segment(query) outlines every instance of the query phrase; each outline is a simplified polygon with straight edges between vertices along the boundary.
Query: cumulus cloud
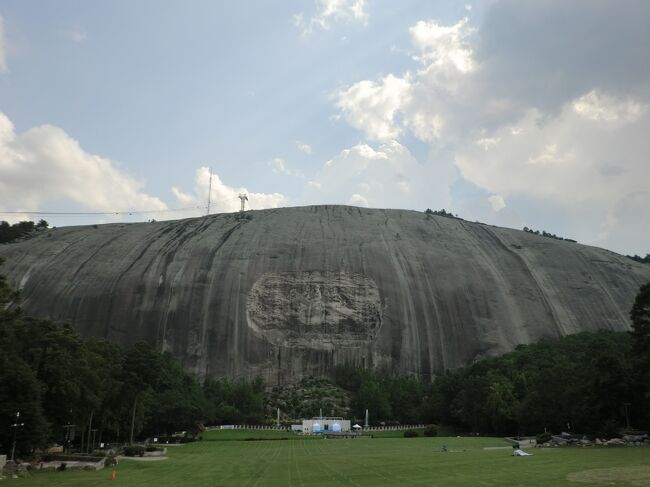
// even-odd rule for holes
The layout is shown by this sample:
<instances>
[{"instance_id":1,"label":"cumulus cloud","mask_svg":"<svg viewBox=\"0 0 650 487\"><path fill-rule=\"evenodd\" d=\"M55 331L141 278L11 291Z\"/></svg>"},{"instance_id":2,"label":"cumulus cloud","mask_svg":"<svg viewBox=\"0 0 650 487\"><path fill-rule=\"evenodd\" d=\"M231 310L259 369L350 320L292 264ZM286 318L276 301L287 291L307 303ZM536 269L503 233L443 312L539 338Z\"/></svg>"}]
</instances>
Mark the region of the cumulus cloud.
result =
<instances>
[{"instance_id":1,"label":"cumulus cloud","mask_svg":"<svg viewBox=\"0 0 650 487\"><path fill-rule=\"evenodd\" d=\"M483 192L480 197L466 196L491 208L496 221L525 219L529 224L551 222L555 231L580 229L577 235L583 242L601 244L623 252L642 243L650 221L640 209L650 191L650 166L645 158L650 151L650 109L650 69L645 48L650 44L650 2L633 0L623 9L612 3L588 0L533 2L502 0L488 4L482 26L473 26L467 17L447 24L434 20L418 20L409 30L415 64L406 71L360 81L335 93L335 103L342 118L372 141L409 145L412 136L429 145L428 164L434 168L428 177L435 180L440 162L450 157L462 175L466 189L469 185ZM388 197L376 198L354 188L348 188L346 196L362 195L371 206L387 206ZM417 192L421 187L395 182L394 193ZM626 211L644 220L635 225L625 217ZM458 206L464 206L462 191L453 194ZM415 176L422 173L411 168L402 173ZM524 214L527 208L535 208L534 213ZM455 179L444 177L450 185Z\"/></svg>"},{"instance_id":2,"label":"cumulus cloud","mask_svg":"<svg viewBox=\"0 0 650 487\"><path fill-rule=\"evenodd\" d=\"M248 195L247 209L256 209L276 208L289 205L289 200L281 193L260 193L250 192L244 187L234 187L226 185L217 174L212 173L211 190L211 213L234 212L240 209L239 193L244 193ZM208 189L210 185L210 168L201 166L196 172L194 189L191 193L183 191L177 187L172 187L172 192L180 204L184 206L199 205L204 205L208 198Z\"/></svg>"},{"instance_id":3,"label":"cumulus cloud","mask_svg":"<svg viewBox=\"0 0 650 487\"><path fill-rule=\"evenodd\" d=\"M47 210L49 205L71 203L87 211L154 210L164 210L168 207L158 198L143 192L142 184L122 171L113 160L85 152L78 142L61 129L50 125L42 125L17 134L11 121L6 115L0 113L0 208L9 211Z\"/></svg>"},{"instance_id":4,"label":"cumulus cloud","mask_svg":"<svg viewBox=\"0 0 650 487\"><path fill-rule=\"evenodd\" d=\"M402 130L395 122L395 113L408 101L410 90L410 82L404 78L399 78L393 75L389 75L377 82L366 80L359 82L336 94L337 106L342 112L348 122L354 127L365 132L370 139L377 140L388 140L398 137Z\"/></svg>"},{"instance_id":5,"label":"cumulus cloud","mask_svg":"<svg viewBox=\"0 0 650 487\"><path fill-rule=\"evenodd\" d=\"M417 69L408 71L400 75L390 74L376 81L363 80L335 93L336 105L347 122L354 127L362 131L372 140L388 140L398 138L407 130L424 142L433 143L444 137L456 138L455 129L466 114L476 117L478 104L467 85L475 68L472 49L468 43L475 30L465 18L452 25L444 25L434 20L418 22L409 29L411 41L416 53L413 57L418 63Z\"/></svg>"},{"instance_id":6,"label":"cumulus cloud","mask_svg":"<svg viewBox=\"0 0 650 487\"><path fill-rule=\"evenodd\" d=\"M396 141L392 140L381 143L376 147L361 143L342 151L334 158L326 162L315 179L307 184L304 200L311 203L321 203L350 204L360 206L398 208L413 208L442 207L449 204L449 187L457 175L451 164L433 166L420 164L405 146Z\"/></svg>"},{"instance_id":7,"label":"cumulus cloud","mask_svg":"<svg viewBox=\"0 0 650 487\"><path fill-rule=\"evenodd\" d=\"M521 119L516 122L517 131L505 126L496 131L492 139L500 140L487 151L475 145L458 148L456 163L465 179L486 190L505 196L518 196L552 203L594 221L594 227L580 236L587 243L603 244L606 238L609 245L613 245L612 228L620 228L620 218L613 216L624 212L620 209L630 205L639 206L631 196L650 193L650 167L647 163L647 155L650 151L650 141L647 135L650 129L650 117L634 109L634 118L628 116L630 106L640 106L637 102L627 99L616 102L614 97L602 94L602 99L608 100L607 109L590 107L576 110L576 106L583 107L586 99L594 98L588 94L569 102L557 116L550 117L532 109ZM639 212L639 221L626 232L616 232L621 241L613 247L622 250L623 235L629 236L637 234L637 242L645 232L650 219ZM626 245L638 245L631 238ZM604 231L598 227L611 229Z\"/></svg>"},{"instance_id":8,"label":"cumulus cloud","mask_svg":"<svg viewBox=\"0 0 650 487\"><path fill-rule=\"evenodd\" d=\"M0 16L0 73L7 71L6 56L6 44L4 26L4 20L2 16Z\"/></svg>"},{"instance_id":9,"label":"cumulus cloud","mask_svg":"<svg viewBox=\"0 0 650 487\"><path fill-rule=\"evenodd\" d=\"M488 199L489 202L492 208L496 213L506 207L506 204L504 198L500 195L491 195Z\"/></svg>"},{"instance_id":10,"label":"cumulus cloud","mask_svg":"<svg viewBox=\"0 0 650 487\"><path fill-rule=\"evenodd\" d=\"M419 54L414 57L430 68L434 66L445 68L450 65L461 72L470 72L474 66L472 55L472 50L466 40L475 30L469 26L469 18L465 18L455 24L448 26L442 25L435 21L419 21L409 29L412 44L419 50Z\"/></svg>"},{"instance_id":11,"label":"cumulus cloud","mask_svg":"<svg viewBox=\"0 0 650 487\"><path fill-rule=\"evenodd\" d=\"M646 162L646 154L650 152L650 141L646 135L650 124L650 118L646 115L639 118L634 122L618 118L619 126L613 126L611 121L605 126L585 117L583 112L577 112L574 108L580 98L568 104L556 117L549 118L536 110L529 111L522 119L517 121L517 132L506 126L498 130L491 139L500 140L488 150L475 146L462 147L457 153L456 163L466 179L489 191L504 195L521 194L568 204L588 201L608 207L627 194L649 188L650 167Z\"/></svg>"},{"instance_id":12,"label":"cumulus cloud","mask_svg":"<svg viewBox=\"0 0 650 487\"><path fill-rule=\"evenodd\" d=\"M369 207L369 204L366 198L361 195L357 193L355 193L350 197L349 204L353 206Z\"/></svg>"},{"instance_id":13,"label":"cumulus cloud","mask_svg":"<svg viewBox=\"0 0 650 487\"><path fill-rule=\"evenodd\" d=\"M636 121L645 112L647 107L636 102L630 98L620 99L606 95L597 90L592 90L572 103L573 110L584 118L590 120L607 124L618 125Z\"/></svg>"},{"instance_id":14,"label":"cumulus cloud","mask_svg":"<svg viewBox=\"0 0 650 487\"><path fill-rule=\"evenodd\" d=\"M308 144L298 141L296 141L296 146L299 151L307 155L311 155L312 153L312 147Z\"/></svg>"},{"instance_id":15,"label":"cumulus cloud","mask_svg":"<svg viewBox=\"0 0 650 487\"><path fill-rule=\"evenodd\" d=\"M294 24L302 31L303 35L311 33L316 27L328 31L333 23L343 21L355 21L366 25L368 17L365 0L318 0L318 9L317 14L307 19L303 13L294 15Z\"/></svg>"}]
</instances>

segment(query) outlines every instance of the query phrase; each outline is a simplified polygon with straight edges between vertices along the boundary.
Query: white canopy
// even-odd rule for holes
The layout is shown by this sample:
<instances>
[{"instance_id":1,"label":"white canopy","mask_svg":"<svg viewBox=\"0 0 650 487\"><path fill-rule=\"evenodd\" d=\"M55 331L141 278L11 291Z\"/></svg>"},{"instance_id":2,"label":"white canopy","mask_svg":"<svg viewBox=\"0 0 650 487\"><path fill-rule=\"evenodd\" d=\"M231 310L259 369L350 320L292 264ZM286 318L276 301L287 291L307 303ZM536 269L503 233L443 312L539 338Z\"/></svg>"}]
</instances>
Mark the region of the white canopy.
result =
<instances>
[{"instance_id":1,"label":"white canopy","mask_svg":"<svg viewBox=\"0 0 650 487\"><path fill-rule=\"evenodd\" d=\"M354 427L352 428L358 428L356 429L362 428L360 425L356 424L352 426Z\"/></svg>"}]
</instances>

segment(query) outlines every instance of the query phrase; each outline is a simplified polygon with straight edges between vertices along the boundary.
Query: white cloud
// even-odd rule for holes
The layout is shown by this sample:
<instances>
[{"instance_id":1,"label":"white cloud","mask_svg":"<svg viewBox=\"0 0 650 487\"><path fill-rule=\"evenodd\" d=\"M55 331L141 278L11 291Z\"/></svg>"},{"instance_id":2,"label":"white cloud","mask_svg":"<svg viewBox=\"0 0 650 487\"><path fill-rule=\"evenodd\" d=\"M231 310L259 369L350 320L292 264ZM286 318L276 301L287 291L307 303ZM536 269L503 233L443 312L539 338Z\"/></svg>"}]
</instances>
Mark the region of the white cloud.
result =
<instances>
[{"instance_id":1,"label":"white cloud","mask_svg":"<svg viewBox=\"0 0 650 487\"><path fill-rule=\"evenodd\" d=\"M390 74L376 81L370 80L360 81L336 93L336 105L348 123L363 132L372 140L384 141L399 138L406 129L420 140L432 144L449 135L455 137L456 126L467 115L476 117L477 105L471 90L465 88L475 70L475 62L469 40L475 30L466 18L452 25L442 25L435 21L419 21L409 29L411 41L418 53L414 58L420 63L420 68L414 72L408 71L400 75ZM501 109L494 100L489 110Z\"/></svg>"},{"instance_id":2,"label":"white cloud","mask_svg":"<svg viewBox=\"0 0 650 487\"><path fill-rule=\"evenodd\" d=\"M630 98L620 99L610 96L604 94L598 90L592 90L576 100L572 104L573 110L584 118L588 120L614 125L630 123L636 121L646 111L647 107L636 102Z\"/></svg>"},{"instance_id":3,"label":"white cloud","mask_svg":"<svg viewBox=\"0 0 650 487\"><path fill-rule=\"evenodd\" d=\"M0 113L0 207L5 210L42 211L50 210L60 203L71 203L86 211L153 210L164 210L168 207L161 200L142 191L142 184L120 170L114 161L84 151L78 142L59 128L49 125L35 127L17 135L12 123L6 115Z\"/></svg>"},{"instance_id":4,"label":"white cloud","mask_svg":"<svg viewBox=\"0 0 650 487\"><path fill-rule=\"evenodd\" d=\"M279 173L288 175L292 175L292 172L288 169L287 169L283 159L279 158L274 158L270 163L273 172L275 173Z\"/></svg>"},{"instance_id":5,"label":"white cloud","mask_svg":"<svg viewBox=\"0 0 650 487\"><path fill-rule=\"evenodd\" d=\"M356 21L366 26L368 18L365 0L318 0L318 10L317 14L306 20L304 13L294 15L294 24L301 29L303 35L309 34L317 27L328 31L333 23L343 21Z\"/></svg>"},{"instance_id":6,"label":"white cloud","mask_svg":"<svg viewBox=\"0 0 650 487\"><path fill-rule=\"evenodd\" d=\"M451 66L463 73L471 71L474 67L472 56L472 50L466 40L475 30L469 26L469 20L465 18L455 24L448 26L442 25L435 21L419 21L409 29L412 43L421 53L415 58L427 66L446 67Z\"/></svg>"},{"instance_id":7,"label":"white cloud","mask_svg":"<svg viewBox=\"0 0 650 487\"><path fill-rule=\"evenodd\" d=\"M230 212L240 211L240 203L239 194L244 193L248 195L247 209L255 209L276 208L289 205L289 200L281 193L260 193L250 192L244 187L232 187L225 184L218 175L213 173L211 188L211 213ZM195 184L193 193L187 193L176 187L172 187L172 192L181 205L205 205L208 198L208 189L210 185L210 171L208 167L201 167L196 171Z\"/></svg>"},{"instance_id":8,"label":"white cloud","mask_svg":"<svg viewBox=\"0 0 650 487\"><path fill-rule=\"evenodd\" d=\"M542 148L537 154L533 154L528 158L527 163L532 164L561 164L570 162L573 159L575 159L575 154L570 151L560 152L556 143L549 143Z\"/></svg>"},{"instance_id":9,"label":"white cloud","mask_svg":"<svg viewBox=\"0 0 650 487\"><path fill-rule=\"evenodd\" d=\"M495 212L498 212L506 207L506 204L504 198L500 195L491 195L491 196L487 198L492 208Z\"/></svg>"},{"instance_id":10,"label":"white cloud","mask_svg":"<svg viewBox=\"0 0 650 487\"><path fill-rule=\"evenodd\" d=\"M645 47L650 41L650 2L636 1L625 10L603 1L594 6L589 0L537 2L499 1L487 5L480 33L467 18L446 25L432 20L420 20L409 29L416 64L407 70L360 81L335 94L340 119L364 133L368 140L407 144L411 135L428 145L428 158L436 164L401 172L409 175L409 181L386 182L382 176L395 168L377 164L378 176L358 166L371 163L359 153L363 143L331 160L327 167L343 166L342 161L356 156L350 167L355 185L339 169L338 173L346 188L342 201L354 193L363 196L371 206L395 206L394 194L409 197L400 201L417 201L415 194L426 190L412 181L424 178L437 182L439 167L446 185L455 181L442 161L452 158L464 179L454 192L454 208L474 209L497 222L527 222L561 233L563 229L583 242L605 244L620 251L647 241L642 235L650 228L647 216L640 209L650 193L650 165L646 159L650 149L650 81ZM625 215L626 210L645 219L645 223L634 225ZM320 175L324 193L331 193L334 180L326 181ZM362 182L369 183L372 191L363 191L358 188ZM375 178L391 188L379 190ZM443 194L449 194L449 185L437 188ZM558 57L557 46L570 46ZM470 210L462 216L475 219ZM387 153L381 146L374 151Z\"/></svg>"},{"instance_id":11,"label":"white cloud","mask_svg":"<svg viewBox=\"0 0 650 487\"><path fill-rule=\"evenodd\" d=\"M374 148L367 144L358 144L342 151L335 157L327 162L315 179L307 185L303 200L310 203L353 204L363 206L397 208L420 208L449 206L449 188L457 173L451 164L422 165L413 156L406 147L395 140L385 142ZM316 187L319 191L314 194Z\"/></svg>"},{"instance_id":12,"label":"white cloud","mask_svg":"<svg viewBox=\"0 0 650 487\"><path fill-rule=\"evenodd\" d=\"M416 111L407 119L406 124L411 131L419 140L427 142L433 142L440 138L445 125L444 119L441 115L433 113L427 113L424 111Z\"/></svg>"},{"instance_id":13,"label":"white cloud","mask_svg":"<svg viewBox=\"0 0 650 487\"><path fill-rule=\"evenodd\" d=\"M491 137L500 141L487 151L474 145L458 148L456 162L464 178L489 192L507 197L516 196L550 203L596 223L600 221L604 228L612 227L612 211L631 199L631 194L646 194L650 192L650 167L645 156L650 152L650 117L647 113L639 114L634 110L634 117L628 117L629 110L614 110L609 102L594 106L592 93L568 102L556 116L545 115L536 110L529 110L516 124L519 130L514 133L511 126L501 126ZM596 225L582 236L585 242L597 243L612 233L599 230ZM644 231L640 221L627 235L636 234L638 239ZM597 100L612 100L611 95L599 94ZM629 106L639 106L638 102L630 99L624 103Z\"/></svg>"},{"instance_id":14,"label":"white cloud","mask_svg":"<svg viewBox=\"0 0 650 487\"><path fill-rule=\"evenodd\" d=\"M396 112L401 109L409 97L410 89L410 82L406 79L396 77L392 75L388 75L377 83L369 80L359 82L337 93L337 106L343 113L347 121L354 127L365 132L368 137L374 140L390 140L398 137L401 132L394 119Z\"/></svg>"},{"instance_id":15,"label":"white cloud","mask_svg":"<svg viewBox=\"0 0 650 487\"><path fill-rule=\"evenodd\" d=\"M0 16L0 73L7 71L6 54L6 42L5 37L4 20L2 16Z\"/></svg>"},{"instance_id":16,"label":"white cloud","mask_svg":"<svg viewBox=\"0 0 650 487\"><path fill-rule=\"evenodd\" d=\"M311 190L315 190L318 191L322 188L321 184L315 181L309 181L306 183L306 187Z\"/></svg>"},{"instance_id":17,"label":"white cloud","mask_svg":"<svg viewBox=\"0 0 650 487\"><path fill-rule=\"evenodd\" d=\"M495 147L499 144L500 140L500 138L496 137L482 137L476 141L476 144L484 150L487 151Z\"/></svg>"},{"instance_id":18,"label":"white cloud","mask_svg":"<svg viewBox=\"0 0 650 487\"><path fill-rule=\"evenodd\" d=\"M355 206L367 207L370 205L369 204L366 198L361 195L357 193L356 193L351 196L349 200L349 204Z\"/></svg>"},{"instance_id":19,"label":"white cloud","mask_svg":"<svg viewBox=\"0 0 650 487\"><path fill-rule=\"evenodd\" d=\"M111 212L118 211L161 211L150 215L156 219L178 218L181 214L164 212L169 208L158 198L143 192L141 183L123 172L114 161L84 151L79 143L59 128L49 125L37 126L17 135L10 119L0 112L0 210L13 211L57 211L62 204L83 211ZM239 210L240 202L238 196L240 192L247 193L249 200L246 206L252 209L274 208L288 205L289 201L284 195L277 193L261 193L249 192L245 187L230 187L223 183L217 174L213 174L212 181L211 206L212 212L229 212ZM174 187L171 192L182 207L200 207L206 205L210 174L207 166L197 169L194 192L190 193Z\"/></svg>"},{"instance_id":20,"label":"white cloud","mask_svg":"<svg viewBox=\"0 0 650 487\"><path fill-rule=\"evenodd\" d=\"M287 176L291 176L300 178L304 178L304 174L302 172L288 168L286 162L281 158L277 157L268 162L272 172L276 174L283 174Z\"/></svg>"},{"instance_id":21,"label":"white cloud","mask_svg":"<svg viewBox=\"0 0 650 487\"><path fill-rule=\"evenodd\" d=\"M298 141L296 141L296 146L299 151L307 155L311 155L312 153L312 147L308 144Z\"/></svg>"}]
</instances>

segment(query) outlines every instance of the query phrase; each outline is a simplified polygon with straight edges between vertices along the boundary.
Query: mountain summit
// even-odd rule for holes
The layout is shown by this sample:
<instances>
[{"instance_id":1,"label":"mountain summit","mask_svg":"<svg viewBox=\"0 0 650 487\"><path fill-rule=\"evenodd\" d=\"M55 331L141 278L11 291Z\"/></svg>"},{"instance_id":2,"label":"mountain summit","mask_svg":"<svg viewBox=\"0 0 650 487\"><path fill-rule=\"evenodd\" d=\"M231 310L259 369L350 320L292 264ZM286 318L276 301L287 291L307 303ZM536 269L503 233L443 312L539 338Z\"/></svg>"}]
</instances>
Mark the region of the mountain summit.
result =
<instances>
[{"instance_id":1,"label":"mountain summit","mask_svg":"<svg viewBox=\"0 0 650 487\"><path fill-rule=\"evenodd\" d=\"M538 339L600 329L629 330L628 313L640 284L650 281L650 267L606 250L498 227L413 211L370 209L345 206L312 206L221 214L176 221L67 227L44 232L29 240L0 246L0 257L6 260L0 269L23 294L23 306L31 316L68 321L85 335L104 337L123 345L144 340L172 353L199 376L262 377L270 383L292 383L305 376L326 374L337 364L353 364L428 378L485 356L499 354Z\"/></svg>"}]
</instances>

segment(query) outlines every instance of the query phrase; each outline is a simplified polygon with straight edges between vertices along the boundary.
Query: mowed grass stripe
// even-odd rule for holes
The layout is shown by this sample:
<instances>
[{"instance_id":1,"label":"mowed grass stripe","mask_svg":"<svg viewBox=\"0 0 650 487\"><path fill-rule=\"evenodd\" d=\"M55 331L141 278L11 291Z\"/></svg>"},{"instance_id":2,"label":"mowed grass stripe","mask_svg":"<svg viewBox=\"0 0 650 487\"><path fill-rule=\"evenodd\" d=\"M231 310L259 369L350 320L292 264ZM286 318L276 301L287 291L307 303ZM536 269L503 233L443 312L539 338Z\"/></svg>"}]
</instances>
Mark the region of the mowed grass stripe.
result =
<instances>
[{"instance_id":1,"label":"mowed grass stripe","mask_svg":"<svg viewBox=\"0 0 650 487\"><path fill-rule=\"evenodd\" d=\"M336 479L340 479L344 482L339 482L339 485L349 484L357 487L361 485L350 476L341 472L345 466L340 460L341 457L346 457L346 455L337 456L337 462L332 462L329 454L324 447L325 443L330 444L334 441L344 442L347 440L323 440L325 441L313 442L306 446L314 451L318 462L323 469L329 472L330 478Z\"/></svg>"},{"instance_id":2,"label":"mowed grass stripe","mask_svg":"<svg viewBox=\"0 0 650 487\"><path fill-rule=\"evenodd\" d=\"M532 449L533 457L511 458L509 450L482 450L487 446L506 445L501 439L477 438L394 438L359 440L326 440L295 437L291 440L269 441L241 441L245 436L225 436L229 441L213 441L220 437L212 434L209 440L167 449L170 459L156 462L120 461L115 482L109 481L111 468L96 472L63 472L34 474L31 478L17 481L14 485L59 487L108 485L113 486L229 486L263 487L284 486L336 486L443 485L447 487L472 485L491 486L564 486L579 487L583 485L568 480L567 475L574 473L574 478L591 478L598 474L597 469L612 468L630 469L630 477L644 471L640 467L650 465L650 448L570 448ZM440 452L442 444L447 444L450 452ZM619 485L635 485L622 479Z\"/></svg>"},{"instance_id":3,"label":"mowed grass stripe","mask_svg":"<svg viewBox=\"0 0 650 487\"><path fill-rule=\"evenodd\" d=\"M306 455L306 462L305 462L308 473L308 485L314 485L314 482L332 482L332 485L341 485L349 483L345 477L336 476L334 471L326 466L323 462L323 458L318 453L314 451L313 445L317 444L316 442L312 442L301 440L299 440L303 451Z\"/></svg>"}]
</instances>

